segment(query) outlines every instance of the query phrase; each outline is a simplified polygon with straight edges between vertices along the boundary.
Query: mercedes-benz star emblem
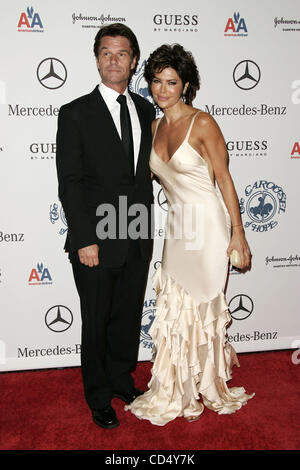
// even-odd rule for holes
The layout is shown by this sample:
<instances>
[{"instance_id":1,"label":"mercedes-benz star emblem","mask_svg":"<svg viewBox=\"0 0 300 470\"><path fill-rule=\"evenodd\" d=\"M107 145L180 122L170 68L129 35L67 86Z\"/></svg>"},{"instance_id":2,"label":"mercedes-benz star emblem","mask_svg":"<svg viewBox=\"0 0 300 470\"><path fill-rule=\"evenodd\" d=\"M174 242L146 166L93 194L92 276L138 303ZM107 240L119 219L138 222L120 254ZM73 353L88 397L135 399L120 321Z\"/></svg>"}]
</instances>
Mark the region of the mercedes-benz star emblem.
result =
<instances>
[{"instance_id":1,"label":"mercedes-benz star emblem","mask_svg":"<svg viewBox=\"0 0 300 470\"><path fill-rule=\"evenodd\" d=\"M157 270L161 265L161 261L155 261L154 265L154 269Z\"/></svg>"},{"instance_id":2,"label":"mercedes-benz star emblem","mask_svg":"<svg viewBox=\"0 0 300 470\"><path fill-rule=\"evenodd\" d=\"M59 59L55 58L45 58L39 65L37 69L37 77L41 85L49 89L57 89L64 85L66 81L67 77L67 71L65 66Z\"/></svg>"},{"instance_id":3,"label":"mercedes-benz star emblem","mask_svg":"<svg viewBox=\"0 0 300 470\"><path fill-rule=\"evenodd\" d=\"M159 205L163 210L168 211L168 207L167 202L165 195L163 191L163 189L161 189L158 194L157 200L158 200Z\"/></svg>"},{"instance_id":4,"label":"mercedes-benz star emblem","mask_svg":"<svg viewBox=\"0 0 300 470\"><path fill-rule=\"evenodd\" d=\"M46 325L51 331L58 332L63 332L67 330L72 325L73 321L73 316L71 310L66 307L62 305L57 305L50 308L47 312L45 317L45 321Z\"/></svg>"},{"instance_id":5,"label":"mercedes-benz star emblem","mask_svg":"<svg viewBox=\"0 0 300 470\"><path fill-rule=\"evenodd\" d=\"M245 60L238 63L235 68L233 72L233 79L235 83L240 89L247 90L253 89L260 81L261 73L259 68L257 64L251 60Z\"/></svg>"},{"instance_id":6,"label":"mercedes-benz star emblem","mask_svg":"<svg viewBox=\"0 0 300 470\"><path fill-rule=\"evenodd\" d=\"M229 309L232 317L236 320L243 320L249 317L253 311L254 304L253 303L252 299L248 296L244 294L240 294L235 296L230 300L229 305Z\"/></svg>"}]
</instances>

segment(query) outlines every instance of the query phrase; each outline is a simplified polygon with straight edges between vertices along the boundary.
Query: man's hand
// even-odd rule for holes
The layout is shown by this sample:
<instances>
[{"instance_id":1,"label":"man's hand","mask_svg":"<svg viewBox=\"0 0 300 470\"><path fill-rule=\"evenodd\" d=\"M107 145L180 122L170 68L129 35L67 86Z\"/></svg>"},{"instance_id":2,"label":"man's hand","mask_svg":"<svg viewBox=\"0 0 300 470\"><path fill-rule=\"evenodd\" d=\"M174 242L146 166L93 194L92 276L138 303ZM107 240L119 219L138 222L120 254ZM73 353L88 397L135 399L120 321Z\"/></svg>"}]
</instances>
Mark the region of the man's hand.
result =
<instances>
[{"instance_id":1,"label":"man's hand","mask_svg":"<svg viewBox=\"0 0 300 470\"><path fill-rule=\"evenodd\" d=\"M78 249L78 255L81 263L85 265L90 267L97 266L99 263L99 255L98 257L99 248L97 244L95 244L82 248Z\"/></svg>"}]
</instances>

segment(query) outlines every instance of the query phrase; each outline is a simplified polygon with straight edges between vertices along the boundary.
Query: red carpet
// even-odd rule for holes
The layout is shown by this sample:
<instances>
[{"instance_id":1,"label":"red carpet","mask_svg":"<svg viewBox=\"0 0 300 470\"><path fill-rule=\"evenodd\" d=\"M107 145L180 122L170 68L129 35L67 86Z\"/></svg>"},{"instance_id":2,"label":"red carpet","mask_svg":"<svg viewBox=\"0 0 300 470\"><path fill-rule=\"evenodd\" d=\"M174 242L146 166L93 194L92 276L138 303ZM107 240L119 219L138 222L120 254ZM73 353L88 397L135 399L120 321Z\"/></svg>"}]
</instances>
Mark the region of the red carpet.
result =
<instances>
[{"instance_id":1,"label":"red carpet","mask_svg":"<svg viewBox=\"0 0 300 470\"><path fill-rule=\"evenodd\" d=\"M178 418L163 427L157 427L146 421L137 420L130 412L125 412L121 401L115 398L112 402L121 423L119 427L112 430L103 430L93 423L83 396L80 368L73 368L20 372L0 373L1 402L0 409L0 450L7 450L129 450L195 450L199 449L212 450L300 450L299 426L300 418L299 403L300 366L292 363L292 351L278 351L273 352L239 354L240 368L234 367L232 380L228 382L229 386L244 386L248 393L256 392L255 397L239 411L231 415L218 415L206 408L200 420L194 423L188 423L182 418ZM151 363L139 363L134 374L136 386L145 390L150 376Z\"/></svg>"}]
</instances>

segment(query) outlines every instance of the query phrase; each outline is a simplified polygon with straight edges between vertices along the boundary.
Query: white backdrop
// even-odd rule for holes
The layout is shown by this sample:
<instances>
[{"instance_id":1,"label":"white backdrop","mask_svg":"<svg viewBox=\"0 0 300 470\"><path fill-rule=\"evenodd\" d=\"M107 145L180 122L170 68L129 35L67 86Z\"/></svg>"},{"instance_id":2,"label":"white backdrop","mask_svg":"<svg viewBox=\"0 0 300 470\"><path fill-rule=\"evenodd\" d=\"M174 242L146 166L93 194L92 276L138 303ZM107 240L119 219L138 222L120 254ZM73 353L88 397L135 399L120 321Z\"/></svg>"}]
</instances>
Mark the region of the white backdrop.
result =
<instances>
[{"instance_id":1,"label":"white backdrop","mask_svg":"<svg viewBox=\"0 0 300 470\"><path fill-rule=\"evenodd\" d=\"M94 0L36 1L31 5L21 0L15 0L6 5L0 20L1 51L0 56L0 205L0 370L30 369L80 365L80 317L79 302L68 260L63 247L67 227L58 197L55 164L55 140L58 110L62 104L91 91L99 81L93 53L94 36L101 25L117 21L123 22L133 29L140 43L141 59L138 70L131 83L131 89L148 97L142 66L149 53L161 44L178 42L193 53L201 75L201 88L193 105L212 114L222 129L228 148L231 171L239 198L245 231L253 254L252 269L244 275L230 269L226 294L233 320L228 332L228 339L238 352L291 348L300 336L299 313L300 228L299 197L300 134L299 130L300 92L299 48L300 30L300 2L296 0L226 1L219 0L157 1L148 2L112 0L106 3ZM155 309L155 296L151 286L151 278L160 261L164 227L165 210L164 197L155 182L156 218L156 239L144 306L139 360L148 360L151 356L151 339L148 333Z\"/></svg>"}]
</instances>

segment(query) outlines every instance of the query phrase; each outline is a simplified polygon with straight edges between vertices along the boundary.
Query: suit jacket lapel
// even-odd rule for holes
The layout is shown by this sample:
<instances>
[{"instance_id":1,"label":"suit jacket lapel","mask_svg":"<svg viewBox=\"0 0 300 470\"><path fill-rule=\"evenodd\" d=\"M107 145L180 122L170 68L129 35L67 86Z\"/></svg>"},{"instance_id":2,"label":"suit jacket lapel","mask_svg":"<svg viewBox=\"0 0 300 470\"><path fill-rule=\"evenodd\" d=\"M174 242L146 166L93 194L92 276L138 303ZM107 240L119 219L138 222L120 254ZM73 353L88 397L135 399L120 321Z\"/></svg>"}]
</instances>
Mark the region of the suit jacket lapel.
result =
<instances>
[{"instance_id":1,"label":"suit jacket lapel","mask_svg":"<svg viewBox=\"0 0 300 470\"><path fill-rule=\"evenodd\" d=\"M101 150L102 141L106 141L106 146L105 150L110 152L113 158L110 158L107 162L107 166L111 167L111 171L113 171L116 165L123 169L123 174L125 179L130 176L129 162L126 156L122 142L110 112L97 86L90 95L90 107L97 123L99 122L99 136L102 135L102 140L99 142L100 152Z\"/></svg>"},{"instance_id":2,"label":"suit jacket lapel","mask_svg":"<svg viewBox=\"0 0 300 470\"><path fill-rule=\"evenodd\" d=\"M90 95L90 102L92 107L95 112L99 114L99 118L101 119L101 123L105 123L105 126L109 128L112 134L112 137L115 141L120 143L120 145L123 149L121 140L110 112L97 86Z\"/></svg>"},{"instance_id":3,"label":"suit jacket lapel","mask_svg":"<svg viewBox=\"0 0 300 470\"><path fill-rule=\"evenodd\" d=\"M128 167L127 171L129 171L128 161L125 155L123 145L110 112L97 86L90 94L90 101L91 109L95 114L100 126L111 136L111 142L112 140L111 149L112 153L116 154L113 159L120 158L121 165L125 165L126 169ZM146 118L142 108L133 93L129 92L132 99L135 104L141 128L141 137L135 178L137 178L139 173L143 170L143 165L147 160L147 145L145 145L149 129L148 130L149 123Z\"/></svg>"}]
</instances>

